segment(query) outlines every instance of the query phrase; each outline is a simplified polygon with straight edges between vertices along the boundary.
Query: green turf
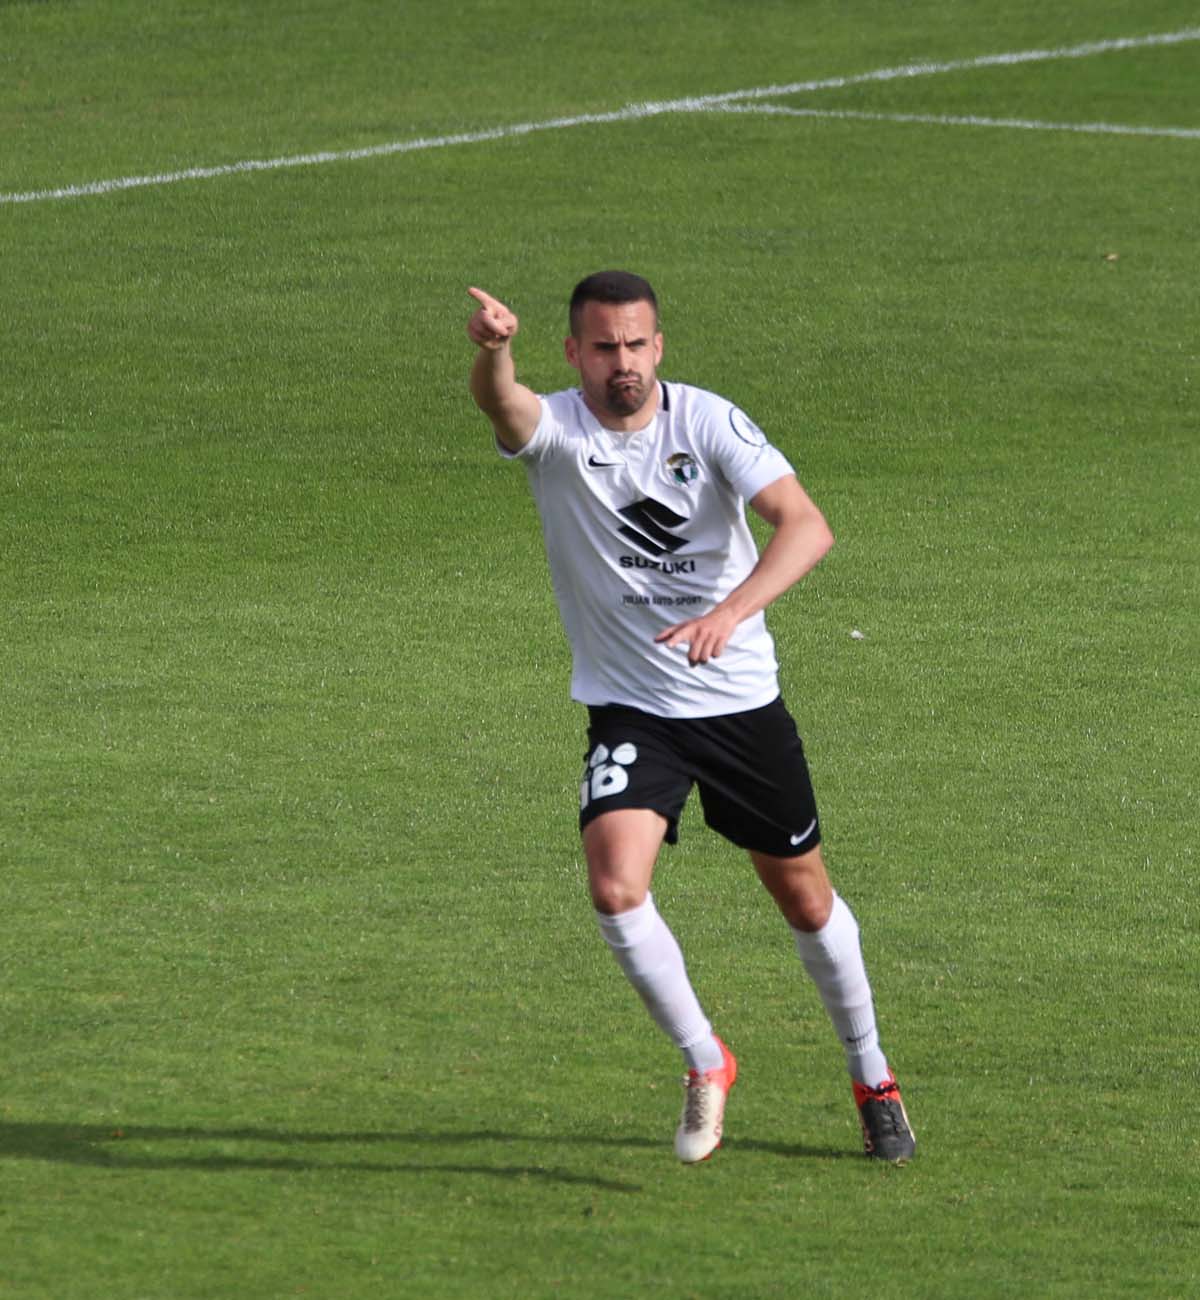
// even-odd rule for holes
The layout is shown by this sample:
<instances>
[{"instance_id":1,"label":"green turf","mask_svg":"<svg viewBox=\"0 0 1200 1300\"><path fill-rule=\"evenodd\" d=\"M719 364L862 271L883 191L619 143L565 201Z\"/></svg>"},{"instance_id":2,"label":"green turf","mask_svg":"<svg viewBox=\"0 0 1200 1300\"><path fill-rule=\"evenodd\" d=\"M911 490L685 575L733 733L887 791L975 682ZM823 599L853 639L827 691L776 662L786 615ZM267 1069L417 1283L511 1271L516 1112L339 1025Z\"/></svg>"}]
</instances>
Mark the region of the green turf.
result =
<instances>
[{"instance_id":1,"label":"green turf","mask_svg":"<svg viewBox=\"0 0 1200 1300\"><path fill-rule=\"evenodd\" d=\"M0 207L0 585L6 621L0 644L0 902L7 925L0 953L0 1295L45 1300L235 1297L1187 1297L1199 1290L1195 1040L1200 474L1196 339L1200 140L792 116L673 114L398 155ZM560 351L566 293L580 274L613 263L643 271L660 288L669 375L714 387L743 403L792 459L840 539L825 564L772 612L786 684L814 766L832 872L859 915L884 1031L920 1138L919 1159L899 1171L863 1161L838 1050L781 924L742 860L690 814L655 883L707 1007L743 1063L722 1152L702 1169L674 1164L678 1066L602 948L588 910L573 819L582 726L522 472L500 463L466 394L468 283L483 283L522 314L521 373L540 389L570 382ZM473 131L669 99L1188 28L1186 3L858 3L417 5L173 3L0 3L0 194ZM1200 128L1200 40L1165 47L868 83L771 99L781 107Z\"/></svg>"}]
</instances>

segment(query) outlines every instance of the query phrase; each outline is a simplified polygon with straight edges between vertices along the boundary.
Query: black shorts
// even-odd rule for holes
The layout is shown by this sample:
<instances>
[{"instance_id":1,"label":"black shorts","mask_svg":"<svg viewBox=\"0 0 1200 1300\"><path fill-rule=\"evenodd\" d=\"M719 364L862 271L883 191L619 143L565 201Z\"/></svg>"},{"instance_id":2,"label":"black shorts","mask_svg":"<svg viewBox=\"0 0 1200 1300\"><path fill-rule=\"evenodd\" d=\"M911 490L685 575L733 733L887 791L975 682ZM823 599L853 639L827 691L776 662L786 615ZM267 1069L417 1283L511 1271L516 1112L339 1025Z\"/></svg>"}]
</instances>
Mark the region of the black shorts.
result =
<instances>
[{"instance_id":1,"label":"black shorts","mask_svg":"<svg viewBox=\"0 0 1200 1300\"><path fill-rule=\"evenodd\" d=\"M739 847L779 857L801 856L820 843L820 831L813 791L802 744L794 722L781 698L762 708L725 716L691 719L661 718L624 705L589 706L588 751L581 786L580 828L604 812L631 808L655 810L668 820L667 843L677 842L678 820L693 784L698 787L706 824Z\"/></svg>"}]
</instances>

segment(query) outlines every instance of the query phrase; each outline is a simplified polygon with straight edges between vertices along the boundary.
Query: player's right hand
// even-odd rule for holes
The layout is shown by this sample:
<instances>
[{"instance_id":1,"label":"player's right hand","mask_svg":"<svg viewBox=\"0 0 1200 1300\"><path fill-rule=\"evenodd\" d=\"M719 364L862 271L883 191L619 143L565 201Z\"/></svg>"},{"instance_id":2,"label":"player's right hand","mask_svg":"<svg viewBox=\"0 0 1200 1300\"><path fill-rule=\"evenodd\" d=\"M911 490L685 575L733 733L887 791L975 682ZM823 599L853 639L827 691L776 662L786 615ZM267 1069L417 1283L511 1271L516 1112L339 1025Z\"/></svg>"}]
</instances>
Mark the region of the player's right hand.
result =
<instances>
[{"instance_id":1,"label":"player's right hand","mask_svg":"<svg viewBox=\"0 0 1200 1300\"><path fill-rule=\"evenodd\" d=\"M471 317L467 325L467 334L477 346L494 350L502 348L518 331L518 318L507 306L481 289L470 287L467 292L481 304Z\"/></svg>"}]
</instances>

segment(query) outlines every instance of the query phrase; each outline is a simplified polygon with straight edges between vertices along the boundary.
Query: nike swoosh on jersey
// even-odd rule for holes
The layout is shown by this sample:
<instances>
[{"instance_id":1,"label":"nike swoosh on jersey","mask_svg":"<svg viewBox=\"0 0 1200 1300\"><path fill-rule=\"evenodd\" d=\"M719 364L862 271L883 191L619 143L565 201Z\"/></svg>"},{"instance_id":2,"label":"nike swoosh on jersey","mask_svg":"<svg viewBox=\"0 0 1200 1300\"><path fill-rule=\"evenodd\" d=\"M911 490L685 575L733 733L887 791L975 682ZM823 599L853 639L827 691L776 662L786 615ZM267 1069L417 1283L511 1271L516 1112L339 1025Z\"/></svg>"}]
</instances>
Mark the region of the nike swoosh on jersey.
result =
<instances>
[{"instance_id":1,"label":"nike swoosh on jersey","mask_svg":"<svg viewBox=\"0 0 1200 1300\"><path fill-rule=\"evenodd\" d=\"M623 460L611 461L606 461L600 460L594 455L590 455L587 462L588 466L594 468L601 468L618 467L624 464Z\"/></svg>"}]
</instances>

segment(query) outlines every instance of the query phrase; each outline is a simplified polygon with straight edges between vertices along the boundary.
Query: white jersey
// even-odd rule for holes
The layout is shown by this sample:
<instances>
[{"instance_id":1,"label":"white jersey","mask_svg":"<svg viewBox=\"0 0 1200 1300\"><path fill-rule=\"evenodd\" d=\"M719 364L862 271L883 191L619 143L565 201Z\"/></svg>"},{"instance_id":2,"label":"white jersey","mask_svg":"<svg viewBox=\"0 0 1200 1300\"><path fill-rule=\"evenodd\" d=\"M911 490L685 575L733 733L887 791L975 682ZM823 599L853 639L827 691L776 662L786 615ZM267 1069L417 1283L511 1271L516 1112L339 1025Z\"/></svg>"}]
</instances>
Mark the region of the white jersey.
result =
<instances>
[{"instance_id":1,"label":"white jersey","mask_svg":"<svg viewBox=\"0 0 1200 1300\"><path fill-rule=\"evenodd\" d=\"M629 433L606 429L587 408L578 389L541 397L541 419L530 441L515 457L525 463L540 516L556 599L573 654L572 698L588 705L624 704L664 717L707 717L755 709L771 702L780 693L774 645L761 612L738 625L721 656L695 668L688 665L686 646L670 648L655 643L655 636L669 626L708 611L746 578L757 561L757 551L745 515L745 502L793 469L741 409L717 395L680 383L659 383L659 410L645 428Z\"/></svg>"}]
</instances>

